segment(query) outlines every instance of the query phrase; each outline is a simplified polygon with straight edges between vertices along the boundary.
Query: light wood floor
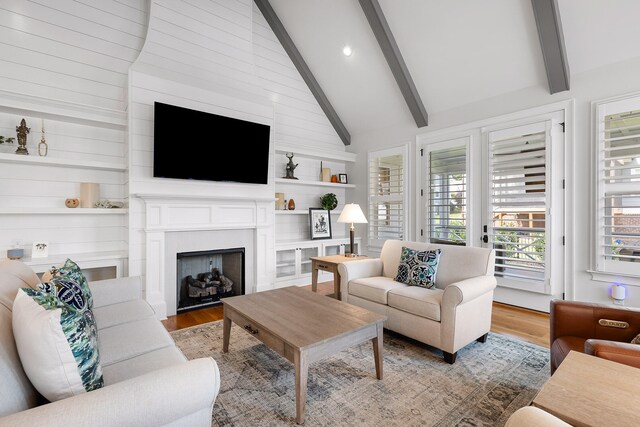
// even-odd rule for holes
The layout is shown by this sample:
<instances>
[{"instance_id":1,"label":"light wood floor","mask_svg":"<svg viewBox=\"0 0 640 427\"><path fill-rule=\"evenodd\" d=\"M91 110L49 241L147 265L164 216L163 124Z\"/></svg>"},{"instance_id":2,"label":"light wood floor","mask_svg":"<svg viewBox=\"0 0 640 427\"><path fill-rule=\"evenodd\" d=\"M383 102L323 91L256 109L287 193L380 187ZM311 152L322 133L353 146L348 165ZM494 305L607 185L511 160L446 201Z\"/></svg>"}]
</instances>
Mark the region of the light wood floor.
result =
<instances>
[{"instance_id":1,"label":"light wood floor","mask_svg":"<svg viewBox=\"0 0 640 427\"><path fill-rule=\"evenodd\" d=\"M549 344L549 318L548 314L494 302L493 309L491 331L511 336L548 348ZM162 322L168 331L172 331L223 319L223 310L221 305L187 312L172 316ZM318 293L329 295L333 293L333 282L318 283Z\"/></svg>"}]
</instances>

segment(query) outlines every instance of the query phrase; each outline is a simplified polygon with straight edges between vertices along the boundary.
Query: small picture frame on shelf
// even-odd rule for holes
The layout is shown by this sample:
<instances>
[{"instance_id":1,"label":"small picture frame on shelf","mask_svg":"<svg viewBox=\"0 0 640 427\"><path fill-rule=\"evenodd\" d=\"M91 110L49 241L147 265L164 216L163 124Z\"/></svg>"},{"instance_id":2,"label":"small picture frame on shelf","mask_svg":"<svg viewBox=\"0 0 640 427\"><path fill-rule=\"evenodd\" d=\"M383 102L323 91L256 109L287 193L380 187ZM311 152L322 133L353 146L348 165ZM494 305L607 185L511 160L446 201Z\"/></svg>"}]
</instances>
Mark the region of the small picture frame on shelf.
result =
<instances>
[{"instance_id":1,"label":"small picture frame on shelf","mask_svg":"<svg viewBox=\"0 0 640 427\"><path fill-rule=\"evenodd\" d=\"M339 183L344 184L348 184L348 179L347 174L339 174Z\"/></svg>"},{"instance_id":2,"label":"small picture frame on shelf","mask_svg":"<svg viewBox=\"0 0 640 427\"><path fill-rule=\"evenodd\" d=\"M310 236L311 240L326 239L331 239L332 237L330 211L322 208L309 208L310 230Z\"/></svg>"},{"instance_id":3,"label":"small picture frame on shelf","mask_svg":"<svg viewBox=\"0 0 640 427\"><path fill-rule=\"evenodd\" d=\"M48 242L38 241L33 243L32 248L31 258L46 258L48 257L48 253L49 247Z\"/></svg>"}]
</instances>

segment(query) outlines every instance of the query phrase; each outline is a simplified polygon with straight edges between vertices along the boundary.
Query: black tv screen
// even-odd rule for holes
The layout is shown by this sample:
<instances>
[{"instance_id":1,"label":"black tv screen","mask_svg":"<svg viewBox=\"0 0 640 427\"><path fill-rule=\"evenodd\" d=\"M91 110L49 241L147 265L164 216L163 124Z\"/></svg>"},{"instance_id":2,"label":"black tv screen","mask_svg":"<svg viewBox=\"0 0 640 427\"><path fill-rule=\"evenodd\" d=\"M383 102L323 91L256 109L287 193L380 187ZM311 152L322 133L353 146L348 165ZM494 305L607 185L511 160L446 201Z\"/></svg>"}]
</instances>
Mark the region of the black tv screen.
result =
<instances>
[{"instance_id":1,"label":"black tv screen","mask_svg":"<svg viewBox=\"0 0 640 427\"><path fill-rule=\"evenodd\" d=\"M256 184L268 184L268 174L270 127L266 125L203 112L157 102L154 104L154 154L153 177L198 180L234 182Z\"/></svg>"}]
</instances>

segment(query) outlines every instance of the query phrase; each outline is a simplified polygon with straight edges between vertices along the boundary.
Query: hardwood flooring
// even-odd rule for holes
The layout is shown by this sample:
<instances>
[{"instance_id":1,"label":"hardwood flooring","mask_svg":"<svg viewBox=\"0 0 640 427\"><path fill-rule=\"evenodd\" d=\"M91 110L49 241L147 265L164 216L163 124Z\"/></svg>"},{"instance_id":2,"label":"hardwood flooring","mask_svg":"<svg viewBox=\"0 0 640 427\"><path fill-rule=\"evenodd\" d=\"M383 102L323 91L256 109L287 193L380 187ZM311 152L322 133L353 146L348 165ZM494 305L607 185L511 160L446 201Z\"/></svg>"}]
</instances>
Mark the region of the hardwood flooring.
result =
<instances>
[{"instance_id":1,"label":"hardwood flooring","mask_svg":"<svg viewBox=\"0 0 640 427\"><path fill-rule=\"evenodd\" d=\"M498 303L494 303L493 307L491 331L507 335L548 348L549 344L549 314ZM167 331L172 331L223 319L223 311L222 306L215 306L179 314L162 321ZM318 283L318 293L328 295L333 294L333 282ZM310 290L311 285L304 287Z\"/></svg>"}]
</instances>

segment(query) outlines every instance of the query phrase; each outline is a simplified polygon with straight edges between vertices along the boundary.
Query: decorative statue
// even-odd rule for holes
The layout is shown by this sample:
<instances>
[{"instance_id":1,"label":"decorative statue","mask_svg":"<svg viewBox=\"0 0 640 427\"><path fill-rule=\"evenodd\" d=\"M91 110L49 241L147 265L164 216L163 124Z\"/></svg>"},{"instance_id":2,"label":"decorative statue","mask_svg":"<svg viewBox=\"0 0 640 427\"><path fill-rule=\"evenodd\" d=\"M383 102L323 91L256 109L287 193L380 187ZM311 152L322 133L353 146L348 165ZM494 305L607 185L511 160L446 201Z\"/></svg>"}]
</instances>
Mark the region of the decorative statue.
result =
<instances>
[{"instance_id":1,"label":"decorative statue","mask_svg":"<svg viewBox=\"0 0 640 427\"><path fill-rule=\"evenodd\" d=\"M30 131L30 128L27 127L25 119L23 118L20 123L20 126L16 126L18 145L19 145L15 153L21 155L28 155L29 153L26 147L27 141L27 135Z\"/></svg>"},{"instance_id":2,"label":"decorative statue","mask_svg":"<svg viewBox=\"0 0 640 427\"><path fill-rule=\"evenodd\" d=\"M292 159L294 155L293 153L287 153L285 154L289 161L286 166L286 174L285 178L290 179L299 179L294 176L294 172L295 168L299 165L293 163Z\"/></svg>"}]
</instances>

